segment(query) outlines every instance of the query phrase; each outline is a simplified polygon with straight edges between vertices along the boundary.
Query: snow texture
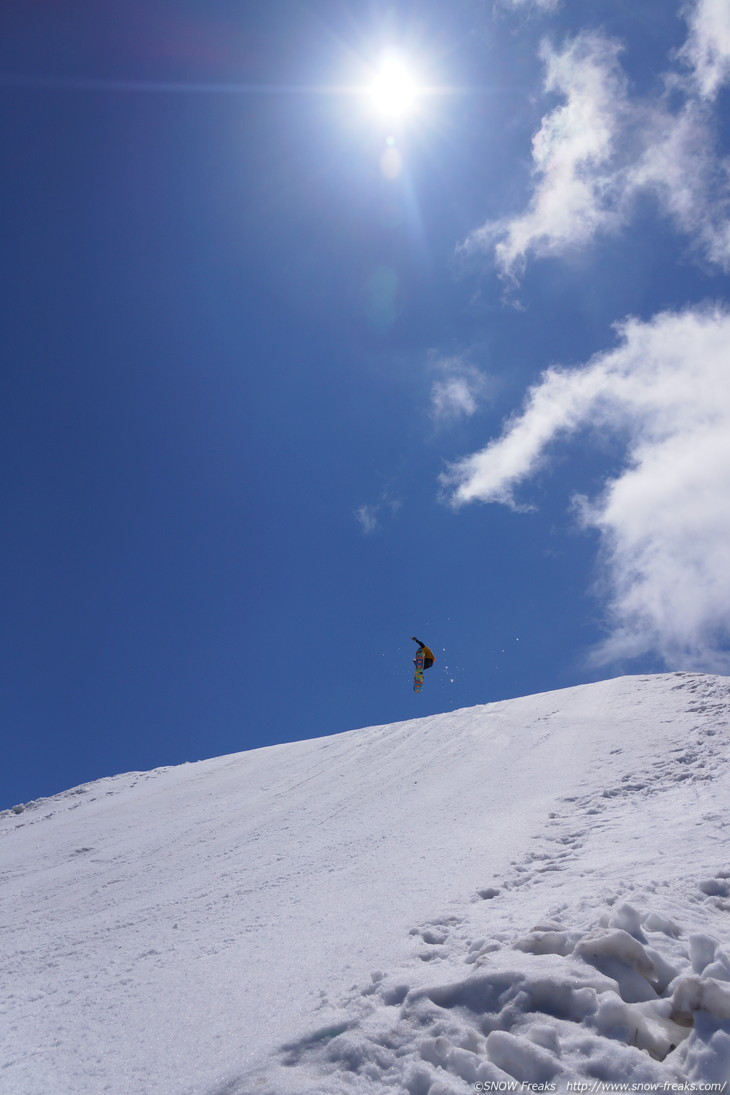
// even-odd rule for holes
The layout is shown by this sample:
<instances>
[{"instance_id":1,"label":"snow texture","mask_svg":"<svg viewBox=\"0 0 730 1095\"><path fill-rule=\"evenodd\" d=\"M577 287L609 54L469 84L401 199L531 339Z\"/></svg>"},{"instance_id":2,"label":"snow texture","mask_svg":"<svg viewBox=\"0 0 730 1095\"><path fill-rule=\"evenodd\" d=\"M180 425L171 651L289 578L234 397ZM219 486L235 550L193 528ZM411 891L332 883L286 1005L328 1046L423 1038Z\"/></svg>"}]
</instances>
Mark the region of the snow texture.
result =
<instances>
[{"instance_id":1,"label":"snow texture","mask_svg":"<svg viewBox=\"0 0 730 1095\"><path fill-rule=\"evenodd\" d=\"M171 768L109 778L1 813L0 961L4 972L0 1027L0 1089L4 1095L375 1095L458 1095L481 1090L567 1090L570 1082L598 1092L616 1085L726 1084L730 1077L730 856L727 809L730 798L730 678L682 673L615 680Z\"/></svg>"}]
</instances>

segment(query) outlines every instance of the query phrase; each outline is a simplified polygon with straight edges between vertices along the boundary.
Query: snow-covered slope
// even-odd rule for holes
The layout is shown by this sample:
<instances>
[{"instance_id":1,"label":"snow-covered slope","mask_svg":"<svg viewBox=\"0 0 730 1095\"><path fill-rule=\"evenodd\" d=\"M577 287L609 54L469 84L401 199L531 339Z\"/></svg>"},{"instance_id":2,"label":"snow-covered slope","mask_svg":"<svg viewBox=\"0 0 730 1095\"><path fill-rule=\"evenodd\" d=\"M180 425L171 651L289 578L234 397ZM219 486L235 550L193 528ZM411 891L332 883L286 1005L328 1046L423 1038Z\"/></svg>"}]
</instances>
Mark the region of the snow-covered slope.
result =
<instances>
[{"instance_id":1,"label":"snow-covered slope","mask_svg":"<svg viewBox=\"0 0 730 1095\"><path fill-rule=\"evenodd\" d=\"M9 1095L278 1095L405 1092L409 1095L456 1095L515 1080L567 1090L568 1080L655 1083L730 1080L730 679L691 674L621 679L167 769L105 779L0 815L0 957L3 973L0 1039L0 1090Z\"/></svg>"}]
</instances>

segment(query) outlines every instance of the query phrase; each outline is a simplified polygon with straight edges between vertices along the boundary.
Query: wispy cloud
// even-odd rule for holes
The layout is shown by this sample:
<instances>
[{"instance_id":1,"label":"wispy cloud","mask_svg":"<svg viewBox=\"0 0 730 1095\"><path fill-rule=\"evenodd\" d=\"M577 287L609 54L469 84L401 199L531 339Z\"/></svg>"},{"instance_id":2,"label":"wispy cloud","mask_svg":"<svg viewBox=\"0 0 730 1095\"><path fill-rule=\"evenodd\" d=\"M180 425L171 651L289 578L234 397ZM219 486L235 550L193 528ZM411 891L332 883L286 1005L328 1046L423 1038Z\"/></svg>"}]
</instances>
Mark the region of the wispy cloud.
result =
<instances>
[{"instance_id":1,"label":"wispy cloud","mask_svg":"<svg viewBox=\"0 0 730 1095\"><path fill-rule=\"evenodd\" d=\"M533 191L525 212L488 222L471 233L463 245L464 250L493 253L499 273L513 284L519 279L529 258L561 255L591 242L598 236L627 226L640 191L652 193L662 209L712 264L730 268L730 230L728 226L728 182L730 167L717 156L712 123L712 99L730 74L730 7L725 0L700 0L686 11L690 34L678 57L693 70L691 78L681 77L677 71L665 74L671 92L650 100L631 98L620 62L620 44L597 33L582 33L559 50L544 42L541 51L546 70L544 92L558 95L565 101L546 115L532 141Z\"/></svg>"},{"instance_id":2,"label":"wispy cloud","mask_svg":"<svg viewBox=\"0 0 730 1095\"><path fill-rule=\"evenodd\" d=\"M498 267L505 276L513 279L520 274L529 254L550 255L587 242L598 232L619 225L613 163L626 100L625 82L618 60L619 44L596 34L581 34L560 52L544 43L541 53L546 66L545 92L561 95L565 102L545 116L532 144L534 185L533 196L525 213L487 223L470 235L465 245L467 250L494 250Z\"/></svg>"},{"instance_id":3,"label":"wispy cloud","mask_svg":"<svg viewBox=\"0 0 730 1095\"><path fill-rule=\"evenodd\" d=\"M362 505L355 510L355 516L362 530L366 534L371 534L376 531L379 526L378 513L380 507L372 505Z\"/></svg>"},{"instance_id":4,"label":"wispy cloud","mask_svg":"<svg viewBox=\"0 0 730 1095\"><path fill-rule=\"evenodd\" d=\"M613 431L625 445L624 471L607 482L598 498L576 500L581 522L600 533L603 583L607 601L610 636L594 654L604 664L651 651L659 653L669 665L730 670L730 508L727 503L730 491L730 312L719 307L661 314L648 323L630 319L619 328L619 345L575 370L550 369L529 394L523 412L509 422L501 438L452 467L443 481L455 506L478 500L520 507L515 490L548 461L552 445L582 430Z\"/></svg>"},{"instance_id":5,"label":"wispy cloud","mask_svg":"<svg viewBox=\"0 0 730 1095\"><path fill-rule=\"evenodd\" d=\"M470 362L459 357L439 358L433 366L441 376L432 383L431 394L431 414L435 421L444 424L449 424L461 419L471 417L477 412L489 393L490 383L486 375Z\"/></svg>"},{"instance_id":6,"label":"wispy cloud","mask_svg":"<svg viewBox=\"0 0 730 1095\"><path fill-rule=\"evenodd\" d=\"M641 121L645 136L641 154L625 173L624 187L627 194L640 191L654 193L661 207L691 243L709 262L722 268L730 268L730 205L728 183L730 176L727 165L716 157L713 134L706 106L691 98L678 113L671 113L661 104L644 110Z\"/></svg>"},{"instance_id":7,"label":"wispy cloud","mask_svg":"<svg viewBox=\"0 0 730 1095\"><path fill-rule=\"evenodd\" d=\"M373 534L382 527L382 521L385 516L394 516L401 507L401 502L393 496L390 490L386 489L377 503L361 505L354 510L354 515L365 535Z\"/></svg>"},{"instance_id":8,"label":"wispy cloud","mask_svg":"<svg viewBox=\"0 0 730 1095\"><path fill-rule=\"evenodd\" d=\"M697 0L684 8L689 28L689 36L680 54L681 58L691 67L699 93L705 99L714 99L723 83L730 81L730 6L726 0Z\"/></svg>"},{"instance_id":9,"label":"wispy cloud","mask_svg":"<svg viewBox=\"0 0 730 1095\"><path fill-rule=\"evenodd\" d=\"M561 4L561 0L497 0L497 4L494 6L515 9L535 9L543 11L552 11L557 9Z\"/></svg>"}]
</instances>

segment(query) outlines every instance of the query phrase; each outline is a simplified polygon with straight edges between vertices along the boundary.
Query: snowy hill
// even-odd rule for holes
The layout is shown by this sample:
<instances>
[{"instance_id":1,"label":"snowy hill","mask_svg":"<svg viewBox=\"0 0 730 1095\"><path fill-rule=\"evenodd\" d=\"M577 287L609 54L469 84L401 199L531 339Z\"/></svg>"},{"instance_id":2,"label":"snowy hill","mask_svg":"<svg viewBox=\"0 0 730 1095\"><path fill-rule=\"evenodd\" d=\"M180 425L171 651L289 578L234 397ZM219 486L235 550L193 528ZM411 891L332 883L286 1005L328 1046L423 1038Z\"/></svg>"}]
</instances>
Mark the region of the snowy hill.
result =
<instances>
[{"instance_id":1,"label":"snowy hill","mask_svg":"<svg viewBox=\"0 0 730 1095\"><path fill-rule=\"evenodd\" d=\"M341 1095L351 1092L455 1095L518 1081L565 1092L569 1081L620 1083L723 1082L730 1079L730 679L683 673L612 681L166 769L109 778L0 814L0 942L4 993L0 1039L0 1090L6 1095Z\"/></svg>"}]
</instances>

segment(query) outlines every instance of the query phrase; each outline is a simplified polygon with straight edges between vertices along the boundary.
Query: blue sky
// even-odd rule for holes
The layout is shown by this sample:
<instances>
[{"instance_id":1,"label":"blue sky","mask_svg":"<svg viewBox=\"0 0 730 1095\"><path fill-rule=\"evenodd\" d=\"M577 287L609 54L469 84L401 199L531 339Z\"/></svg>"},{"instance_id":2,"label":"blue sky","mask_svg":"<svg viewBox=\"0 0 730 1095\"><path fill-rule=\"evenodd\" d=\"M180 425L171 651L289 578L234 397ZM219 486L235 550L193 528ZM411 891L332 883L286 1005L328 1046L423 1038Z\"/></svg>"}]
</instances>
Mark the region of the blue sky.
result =
<instances>
[{"instance_id":1,"label":"blue sky","mask_svg":"<svg viewBox=\"0 0 730 1095\"><path fill-rule=\"evenodd\" d=\"M2 807L92 779L550 689L621 673L683 668L728 671L730 595L729 160L730 9L720 0L593 0L359 4L138 2L60 5L44 0L6 10L0 40L4 213L2 415L3 722L7 745L0 783ZM416 89L410 112L374 102L371 90L385 55L397 55ZM412 633L428 642L439 657L420 696L411 691Z\"/></svg>"}]
</instances>

